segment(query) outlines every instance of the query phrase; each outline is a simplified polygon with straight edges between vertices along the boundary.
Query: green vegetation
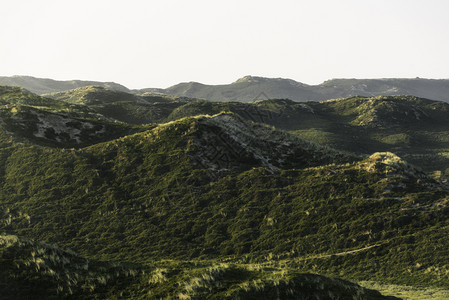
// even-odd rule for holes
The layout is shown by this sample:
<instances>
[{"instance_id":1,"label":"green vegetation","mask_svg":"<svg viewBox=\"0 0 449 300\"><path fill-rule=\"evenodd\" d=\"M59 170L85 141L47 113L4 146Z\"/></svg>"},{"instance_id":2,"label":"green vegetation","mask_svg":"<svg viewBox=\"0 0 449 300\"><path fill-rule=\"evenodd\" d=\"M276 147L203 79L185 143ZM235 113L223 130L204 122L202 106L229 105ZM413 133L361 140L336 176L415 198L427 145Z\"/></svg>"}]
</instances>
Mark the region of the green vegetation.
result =
<instances>
[{"instance_id":1,"label":"green vegetation","mask_svg":"<svg viewBox=\"0 0 449 300\"><path fill-rule=\"evenodd\" d=\"M371 289L375 289L381 291L383 295L394 295L403 299L412 300L444 300L449 299L449 290L440 289L432 288L418 288L409 286L393 285L383 285L378 283L372 282L361 282L360 284L365 287Z\"/></svg>"},{"instance_id":2,"label":"green vegetation","mask_svg":"<svg viewBox=\"0 0 449 300\"><path fill-rule=\"evenodd\" d=\"M78 90L71 99L54 100L37 96L16 88L3 88L0 97L0 236L0 284L12 286L10 294L24 298L36 293L44 298L59 297L88 298L89 292L97 298L182 298L189 299L238 297L251 299L298 298L313 294L323 298L330 297L329 292L361 299L383 299L380 295L348 282L328 278L335 277L353 281L370 281L375 286L399 285L417 288L449 289L448 216L449 190L444 182L447 137L446 104L404 96L368 99L359 97L316 103L297 103L287 100L266 100L249 104L190 101L145 95L126 100L127 94L88 87ZM103 115L109 104L129 103L133 108L122 115L130 117L141 102L152 109L157 105L165 107L158 124L132 125L117 121L113 114ZM442 171L431 176L408 162L425 154L434 164L419 165L425 170ZM414 122L404 122L397 118L406 112L413 113ZM149 114L137 114L144 124ZM328 147L341 142L339 150Z\"/></svg>"}]
</instances>

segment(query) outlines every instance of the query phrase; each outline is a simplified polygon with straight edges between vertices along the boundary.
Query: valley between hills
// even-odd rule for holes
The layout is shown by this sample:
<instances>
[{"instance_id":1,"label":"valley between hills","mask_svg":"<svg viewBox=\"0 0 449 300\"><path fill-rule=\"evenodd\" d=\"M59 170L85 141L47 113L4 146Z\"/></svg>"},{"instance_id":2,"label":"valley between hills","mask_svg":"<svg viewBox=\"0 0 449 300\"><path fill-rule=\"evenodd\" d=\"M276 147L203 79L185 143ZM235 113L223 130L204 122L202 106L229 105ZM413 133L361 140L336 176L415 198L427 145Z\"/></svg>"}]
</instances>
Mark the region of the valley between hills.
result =
<instances>
[{"instance_id":1,"label":"valley between hills","mask_svg":"<svg viewBox=\"0 0 449 300\"><path fill-rule=\"evenodd\" d=\"M449 295L449 184L449 103L406 95L353 96L321 101L294 101L283 97L254 101L216 101L152 90L130 91L125 88L115 89L109 84L80 86L37 94L18 86L0 85L0 299L373 299L448 299Z\"/></svg>"}]
</instances>

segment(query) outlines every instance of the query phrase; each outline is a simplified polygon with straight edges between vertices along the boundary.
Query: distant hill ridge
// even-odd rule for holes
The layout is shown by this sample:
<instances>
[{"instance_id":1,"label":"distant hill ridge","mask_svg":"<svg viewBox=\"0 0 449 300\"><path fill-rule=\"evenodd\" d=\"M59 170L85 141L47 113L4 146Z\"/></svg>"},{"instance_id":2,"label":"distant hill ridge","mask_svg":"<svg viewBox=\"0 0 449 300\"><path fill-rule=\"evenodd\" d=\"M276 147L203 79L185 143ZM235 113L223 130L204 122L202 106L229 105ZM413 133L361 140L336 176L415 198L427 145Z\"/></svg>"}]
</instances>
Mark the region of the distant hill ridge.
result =
<instances>
[{"instance_id":1,"label":"distant hill ridge","mask_svg":"<svg viewBox=\"0 0 449 300\"><path fill-rule=\"evenodd\" d=\"M193 82L185 83L181 83L165 89L153 90L164 94L206 99L212 101L233 101L248 102L256 100L263 100L271 98L285 98L297 101L319 101L338 98L343 98L355 96L368 96L411 95L424 98L449 102L449 80L445 79L423 79L419 78L409 79L335 79L326 81L318 85L307 85L290 79L276 78L267 78L250 76L246 76L230 84L222 85L206 85Z\"/></svg>"},{"instance_id":2,"label":"distant hill ridge","mask_svg":"<svg viewBox=\"0 0 449 300\"><path fill-rule=\"evenodd\" d=\"M87 86L100 86L108 89L122 91L126 92L130 90L122 85L112 82L85 81L81 80L74 80L60 81L51 79L41 78L37 78L29 76L14 76L8 77L0 76L0 85L5 85L20 86L34 93L38 94L42 94L51 93L69 90Z\"/></svg>"},{"instance_id":3,"label":"distant hill ridge","mask_svg":"<svg viewBox=\"0 0 449 300\"><path fill-rule=\"evenodd\" d=\"M11 77L0 77L0 85L17 85L38 94L43 94L59 92L86 86L100 86L108 89L139 94L147 92L186 97L204 99L211 101L229 101L250 102L256 100L265 100L271 98L285 98L297 101L316 101L357 96L368 96L411 95L424 98L449 102L449 79L398 78L370 79L334 79L326 81L318 85L308 85L291 79L277 78L269 78L253 76L245 76L229 84L215 85L209 85L196 82L183 82L167 88L150 88L135 90L131 90L124 86L113 82L81 81L82 80L60 81L24 76L13 76Z\"/></svg>"}]
</instances>

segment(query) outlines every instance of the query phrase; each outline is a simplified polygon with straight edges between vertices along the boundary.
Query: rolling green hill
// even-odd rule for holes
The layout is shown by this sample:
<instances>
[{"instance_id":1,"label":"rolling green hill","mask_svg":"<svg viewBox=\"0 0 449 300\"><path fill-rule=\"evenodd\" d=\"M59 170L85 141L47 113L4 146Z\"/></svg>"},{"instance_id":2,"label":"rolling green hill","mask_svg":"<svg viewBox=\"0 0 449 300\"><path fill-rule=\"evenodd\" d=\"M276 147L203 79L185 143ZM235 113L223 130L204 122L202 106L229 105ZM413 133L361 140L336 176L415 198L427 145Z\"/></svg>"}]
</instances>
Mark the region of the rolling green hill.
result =
<instances>
[{"instance_id":1,"label":"rolling green hill","mask_svg":"<svg viewBox=\"0 0 449 300\"><path fill-rule=\"evenodd\" d=\"M262 123L270 125L316 143L338 149L363 155L367 155L380 151L386 151L393 152L413 163L430 172L436 171L443 176L449 174L446 170L449 166L449 122L447 118L449 107L447 103L408 96L356 97L318 102L306 102L300 103L285 99L276 99L259 101L247 104L234 102L218 103L203 101L191 102L177 108L168 116L168 121L183 117L198 114L213 114L222 111L230 111L249 121Z\"/></svg>"}]
</instances>

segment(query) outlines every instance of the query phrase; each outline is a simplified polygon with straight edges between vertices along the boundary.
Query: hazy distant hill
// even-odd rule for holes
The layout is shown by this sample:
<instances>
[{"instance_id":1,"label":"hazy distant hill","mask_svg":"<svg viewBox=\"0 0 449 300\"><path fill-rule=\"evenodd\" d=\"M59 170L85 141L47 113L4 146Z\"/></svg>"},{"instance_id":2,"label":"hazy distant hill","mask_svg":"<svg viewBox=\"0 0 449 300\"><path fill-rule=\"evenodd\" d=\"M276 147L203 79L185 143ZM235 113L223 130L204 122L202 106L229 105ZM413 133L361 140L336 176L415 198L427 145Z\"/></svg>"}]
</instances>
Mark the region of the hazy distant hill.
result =
<instances>
[{"instance_id":1,"label":"hazy distant hill","mask_svg":"<svg viewBox=\"0 0 449 300\"><path fill-rule=\"evenodd\" d=\"M201 98L213 101L234 101L249 102L255 100L262 100L270 98L286 98L297 101L303 101L312 100L316 101L357 96L413 95L424 98L449 102L449 80L445 79L440 80L416 78L414 79L335 79L326 81L318 85L308 85L289 79L246 76L230 84L222 85L207 85L195 82L181 83L165 89L150 89L150 91L163 93L171 95Z\"/></svg>"},{"instance_id":2,"label":"hazy distant hill","mask_svg":"<svg viewBox=\"0 0 449 300\"><path fill-rule=\"evenodd\" d=\"M29 76L16 76L8 77L0 76L0 85L20 86L34 93L39 94L43 94L64 91L86 86L101 86L108 89L122 91L129 91L125 86L112 82L83 81L79 80L59 81L51 79L37 78Z\"/></svg>"},{"instance_id":3,"label":"hazy distant hill","mask_svg":"<svg viewBox=\"0 0 449 300\"><path fill-rule=\"evenodd\" d=\"M27 76L15 76L11 77L0 77L0 85L9 85L20 86L32 92L40 95L70 90L87 86L99 86L111 90L139 94L148 93L154 93L183 97L205 99L211 101L227 101L250 102L255 100L278 99L290 99L296 101L316 101L357 96L370 96L411 95L428 99L449 102L449 79L423 79L419 78L409 79L334 79L326 81L318 85L308 85L289 79L246 76L230 84L216 85L208 85L196 82L181 83L167 88L148 88L130 91L126 86L111 82L104 82L73 80L69 81L58 81L50 79L44 79Z\"/></svg>"}]
</instances>

